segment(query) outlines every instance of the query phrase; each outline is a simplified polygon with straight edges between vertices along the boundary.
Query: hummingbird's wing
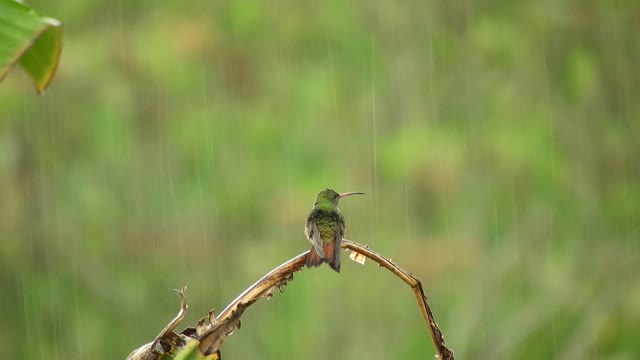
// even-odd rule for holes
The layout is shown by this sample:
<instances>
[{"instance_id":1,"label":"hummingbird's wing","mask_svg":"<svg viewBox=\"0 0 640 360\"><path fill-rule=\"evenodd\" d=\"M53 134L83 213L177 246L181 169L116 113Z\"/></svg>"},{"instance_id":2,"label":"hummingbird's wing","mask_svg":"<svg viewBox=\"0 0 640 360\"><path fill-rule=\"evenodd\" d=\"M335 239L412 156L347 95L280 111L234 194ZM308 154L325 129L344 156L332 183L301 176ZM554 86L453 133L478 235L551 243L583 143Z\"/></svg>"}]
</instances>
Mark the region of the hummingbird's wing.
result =
<instances>
[{"instance_id":1,"label":"hummingbird's wing","mask_svg":"<svg viewBox=\"0 0 640 360\"><path fill-rule=\"evenodd\" d=\"M338 221L334 237L335 244L334 249L333 259L335 259L334 265L332 267L339 270L340 268L340 261L341 243L344 236L345 230L345 225L343 220L340 216L340 221Z\"/></svg>"},{"instance_id":2,"label":"hummingbird's wing","mask_svg":"<svg viewBox=\"0 0 640 360\"><path fill-rule=\"evenodd\" d=\"M308 239L312 244L316 252L321 258L325 258L323 247L323 243L320 232L317 227L316 222L312 219L308 219L305 226L305 233Z\"/></svg>"}]
</instances>

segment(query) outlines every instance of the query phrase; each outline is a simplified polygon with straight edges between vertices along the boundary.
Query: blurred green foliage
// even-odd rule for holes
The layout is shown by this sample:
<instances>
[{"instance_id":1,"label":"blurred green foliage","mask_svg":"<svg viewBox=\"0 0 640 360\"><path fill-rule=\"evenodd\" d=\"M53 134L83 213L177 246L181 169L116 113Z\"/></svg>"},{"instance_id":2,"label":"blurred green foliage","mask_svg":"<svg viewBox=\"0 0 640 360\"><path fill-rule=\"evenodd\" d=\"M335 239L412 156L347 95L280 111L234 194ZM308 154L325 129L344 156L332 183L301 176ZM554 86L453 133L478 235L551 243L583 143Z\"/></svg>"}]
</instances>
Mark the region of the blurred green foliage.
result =
<instances>
[{"instance_id":1,"label":"blurred green foliage","mask_svg":"<svg viewBox=\"0 0 640 360\"><path fill-rule=\"evenodd\" d=\"M380 1L113 2L68 0L61 2L34 1L32 5L62 21L65 46L56 80L45 96L36 98L25 75L13 71L0 86L0 303L4 313L0 328L0 354L4 358L124 358L130 351L151 340L178 309L178 296L169 289L188 285L189 325L213 307L220 309L269 269L310 247L303 236L304 219L318 190L365 191L368 196L344 200L341 207L347 222L347 238L373 247L421 278L446 339L459 359L632 359L640 357L640 261L640 101L640 3L629 1ZM222 353L233 359L428 358L435 354L410 291L385 271L345 260L339 276L327 267L299 273L284 293L250 308L243 318L243 327L225 342Z\"/></svg>"}]
</instances>

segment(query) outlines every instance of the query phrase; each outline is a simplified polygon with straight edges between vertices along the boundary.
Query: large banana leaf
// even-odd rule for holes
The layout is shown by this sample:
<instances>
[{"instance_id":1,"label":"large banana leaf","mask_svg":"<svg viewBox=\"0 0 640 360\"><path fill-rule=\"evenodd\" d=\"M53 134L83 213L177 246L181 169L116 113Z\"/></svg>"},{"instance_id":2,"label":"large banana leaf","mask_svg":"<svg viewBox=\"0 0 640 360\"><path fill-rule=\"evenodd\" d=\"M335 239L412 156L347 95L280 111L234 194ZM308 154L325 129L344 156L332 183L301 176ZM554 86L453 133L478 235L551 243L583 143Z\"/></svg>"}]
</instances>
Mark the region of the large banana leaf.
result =
<instances>
[{"instance_id":1,"label":"large banana leaf","mask_svg":"<svg viewBox=\"0 0 640 360\"><path fill-rule=\"evenodd\" d=\"M29 7L13 0L0 0L0 82L16 63L20 63L33 80L39 93L45 90L53 78L58 64L61 50L61 37L60 22L54 19L41 16Z\"/></svg>"}]
</instances>

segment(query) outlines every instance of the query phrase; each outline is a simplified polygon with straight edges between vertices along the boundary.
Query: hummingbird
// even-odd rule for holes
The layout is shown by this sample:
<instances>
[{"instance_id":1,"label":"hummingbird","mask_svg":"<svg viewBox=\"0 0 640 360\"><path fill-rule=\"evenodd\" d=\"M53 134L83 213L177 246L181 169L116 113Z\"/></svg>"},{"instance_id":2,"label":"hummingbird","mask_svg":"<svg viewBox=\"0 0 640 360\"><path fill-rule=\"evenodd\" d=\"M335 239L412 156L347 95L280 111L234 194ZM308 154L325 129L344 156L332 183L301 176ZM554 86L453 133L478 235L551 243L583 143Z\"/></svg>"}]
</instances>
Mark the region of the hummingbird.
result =
<instances>
[{"instance_id":1,"label":"hummingbird","mask_svg":"<svg viewBox=\"0 0 640 360\"><path fill-rule=\"evenodd\" d=\"M338 208L338 203L340 199L351 195L364 194L363 192L349 192L340 194L328 188L318 193L312 209L308 214L305 227L305 235L312 245L311 249L306 261L306 267L318 267L325 261L335 272L340 272L340 260L341 244L345 231L345 226L344 219Z\"/></svg>"}]
</instances>

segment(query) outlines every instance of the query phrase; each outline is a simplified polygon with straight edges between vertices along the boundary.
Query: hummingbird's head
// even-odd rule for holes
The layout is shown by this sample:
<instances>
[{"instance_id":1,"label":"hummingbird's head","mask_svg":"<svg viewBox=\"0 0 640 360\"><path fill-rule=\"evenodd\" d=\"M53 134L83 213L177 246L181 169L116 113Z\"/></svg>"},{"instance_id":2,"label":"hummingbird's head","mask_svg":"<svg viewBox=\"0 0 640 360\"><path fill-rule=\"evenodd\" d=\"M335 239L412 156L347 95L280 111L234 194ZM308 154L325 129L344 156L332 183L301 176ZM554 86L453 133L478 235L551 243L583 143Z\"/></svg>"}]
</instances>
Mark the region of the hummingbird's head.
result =
<instances>
[{"instance_id":1,"label":"hummingbird's head","mask_svg":"<svg viewBox=\"0 0 640 360\"><path fill-rule=\"evenodd\" d=\"M347 196L359 194L365 194L362 192L349 192L340 194L331 189L328 188L318 193L313 207L328 208L333 208L337 207L340 199Z\"/></svg>"}]
</instances>

